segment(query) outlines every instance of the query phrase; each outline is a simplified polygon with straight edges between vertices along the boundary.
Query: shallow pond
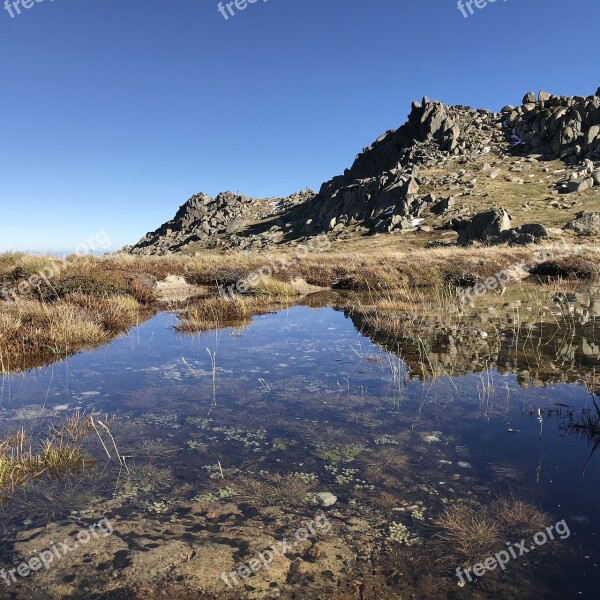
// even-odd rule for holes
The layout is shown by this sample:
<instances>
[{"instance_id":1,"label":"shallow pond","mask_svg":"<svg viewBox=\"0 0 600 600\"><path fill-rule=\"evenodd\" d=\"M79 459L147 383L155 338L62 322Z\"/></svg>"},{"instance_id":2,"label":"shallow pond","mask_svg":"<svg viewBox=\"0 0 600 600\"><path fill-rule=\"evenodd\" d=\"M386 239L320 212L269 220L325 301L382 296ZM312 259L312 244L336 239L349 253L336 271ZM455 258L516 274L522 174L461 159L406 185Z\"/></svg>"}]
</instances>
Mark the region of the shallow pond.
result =
<instances>
[{"instance_id":1,"label":"shallow pond","mask_svg":"<svg viewBox=\"0 0 600 600\"><path fill-rule=\"evenodd\" d=\"M50 366L2 379L0 399L2 434L20 425L35 432L78 410L107 421L114 439L104 436L108 452L91 439L89 449L98 461L82 474L31 484L4 504L1 558L6 570L107 517L112 534L97 535L38 570L0 581L0 598L155 598L160 589L175 597L330 598L496 598L544 598L597 597L599 574L600 457L593 451L595 441L569 426L586 410L594 410L595 376L600 342L593 297L562 295L562 312L530 319L523 331L514 327L515 299L508 299L498 311L505 316L491 319L489 308L461 325L447 328L439 318L410 341L368 332L359 319L329 307L313 308L302 306L255 318L249 326L193 335L176 333L177 315L163 312L109 345ZM462 504L492 520L499 501L528 503L546 527L564 521L559 534L536 546L528 535L527 552L472 580L458 578L456 569L468 563L458 544L438 522L448 508ZM286 537L296 542L291 549L249 574L241 567ZM511 529L507 515L495 531L495 553L522 542L523 523ZM295 533L313 519L313 526L301 542ZM328 505L327 491L337 497ZM525 311L526 298L516 304Z\"/></svg>"}]
</instances>

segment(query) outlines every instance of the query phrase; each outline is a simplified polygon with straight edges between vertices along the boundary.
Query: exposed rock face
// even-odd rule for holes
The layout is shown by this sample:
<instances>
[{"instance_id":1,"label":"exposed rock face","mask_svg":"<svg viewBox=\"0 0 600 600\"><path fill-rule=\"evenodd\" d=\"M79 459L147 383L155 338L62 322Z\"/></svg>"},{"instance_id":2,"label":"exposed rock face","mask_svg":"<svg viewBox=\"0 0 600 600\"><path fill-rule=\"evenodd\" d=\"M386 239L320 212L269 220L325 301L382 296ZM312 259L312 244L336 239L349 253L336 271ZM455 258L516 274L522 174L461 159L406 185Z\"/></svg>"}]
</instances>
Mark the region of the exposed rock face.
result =
<instances>
[{"instance_id":1,"label":"exposed rock face","mask_svg":"<svg viewBox=\"0 0 600 600\"><path fill-rule=\"evenodd\" d=\"M581 97L554 96L540 91L537 102L532 92L523 99L523 105L517 108L507 107L502 110L506 125L514 130L514 142L523 144L525 152L544 154L548 158L561 158L568 162L575 162L584 158L595 159L600 158L600 88L594 96Z\"/></svg>"},{"instance_id":2,"label":"exposed rock face","mask_svg":"<svg viewBox=\"0 0 600 600\"><path fill-rule=\"evenodd\" d=\"M411 226L411 219L417 218L429 200L418 198L421 182L418 173L418 166L433 164L449 156L466 155L489 152L493 149L500 151L506 144L506 134L503 130L501 114L459 106L452 107L425 97L421 103L414 103L406 124L394 131L389 131L358 155L352 167L342 175L324 183L316 197L293 212L292 218L301 229L307 220L311 219L310 230L330 231L339 225L359 222L372 231L384 232Z\"/></svg>"},{"instance_id":3,"label":"exposed rock face","mask_svg":"<svg viewBox=\"0 0 600 600\"><path fill-rule=\"evenodd\" d=\"M257 199L229 192L220 193L215 198L203 193L194 196L181 206L173 219L164 224L158 229L147 234L134 246L126 250L133 254L162 254L179 251L191 243L208 241L215 236L222 234L234 235L239 229L244 229L249 223L284 212L296 204L303 202L314 194L308 191L285 198Z\"/></svg>"},{"instance_id":4,"label":"exposed rock face","mask_svg":"<svg viewBox=\"0 0 600 600\"><path fill-rule=\"evenodd\" d=\"M458 242L459 245L467 246L476 242L487 243L495 241L502 232L508 231L511 227L511 218L505 209L500 208L480 213L474 216L472 220L459 225L458 230L459 235Z\"/></svg>"},{"instance_id":5,"label":"exposed rock face","mask_svg":"<svg viewBox=\"0 0 600 600\"><path fill-rule=\"evenodd\" d=\"M565 225L565 229L573 231L578 235L582 236L595 235L600 234L600 212L591 213L586 211L582 211L577 213L576 217Z\"/></svg>"}]
</instances>

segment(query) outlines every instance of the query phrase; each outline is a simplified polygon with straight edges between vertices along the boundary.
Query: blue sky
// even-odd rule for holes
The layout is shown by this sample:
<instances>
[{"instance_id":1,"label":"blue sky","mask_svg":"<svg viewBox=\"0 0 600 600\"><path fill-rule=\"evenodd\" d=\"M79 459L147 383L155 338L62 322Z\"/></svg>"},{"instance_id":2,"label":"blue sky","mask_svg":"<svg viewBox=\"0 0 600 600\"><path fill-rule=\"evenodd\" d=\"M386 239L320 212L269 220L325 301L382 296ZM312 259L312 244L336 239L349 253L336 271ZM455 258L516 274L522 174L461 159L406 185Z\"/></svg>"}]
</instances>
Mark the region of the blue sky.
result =
<instances>
[{"instance_id":1,"label":"blue sky","mask_svg":"<svg viewBox=\"0 0 600 600\"><path fill-rule=\"evenodd\" d=\"M315 188L350 165L358 152L385 131L402 125L412 101L425 95L451 103L498 109L506 103L519 103L525 91L543 89L556 93L589 95L600 86L597 27L600 20L599 0L498 0L465 19L451 0L259 0L226 21L218 11L216 0L42 0L13 18L0 7L0 138L0 249L68 250L104 229L111 238L113 249L135 241L173 216L178 206L194 193L230 190L256 196L287 195L306 186Z\"/></svg>"}]
</instances>

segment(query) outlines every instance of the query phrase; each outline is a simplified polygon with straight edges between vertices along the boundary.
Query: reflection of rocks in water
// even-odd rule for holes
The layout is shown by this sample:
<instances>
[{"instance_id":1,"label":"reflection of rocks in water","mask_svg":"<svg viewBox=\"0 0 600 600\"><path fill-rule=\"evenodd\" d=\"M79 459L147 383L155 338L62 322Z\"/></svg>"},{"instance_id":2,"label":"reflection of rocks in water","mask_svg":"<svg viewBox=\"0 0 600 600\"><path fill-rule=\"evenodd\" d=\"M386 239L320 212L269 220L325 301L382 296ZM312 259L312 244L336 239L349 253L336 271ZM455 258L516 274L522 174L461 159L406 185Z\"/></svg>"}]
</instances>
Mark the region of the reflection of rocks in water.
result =
<instances>
[{"instance_id":1,"label":"reflection of rocks in water","mask_svg":"<svg viewBox=\"0 0 600 600\"><path fill-rule=\"evenodd\" d=\"M376 331L358 311L349 315L356 327L388 350L397 353L408 365L412 374L421 379L479 373L493 367L502 375L514 373L520 385L535 387L553 383L570 383L581 379L591 369L600 367L600 328L596 328L596 319L600 319L600 290L592 290L553 294L540 299L525 290L520 299L497 306L482 306L457 318L455 313L440 311L441 315L422 316L408 325L403 335L396 337L385 331Z\"/></svg>"}]
</instances>

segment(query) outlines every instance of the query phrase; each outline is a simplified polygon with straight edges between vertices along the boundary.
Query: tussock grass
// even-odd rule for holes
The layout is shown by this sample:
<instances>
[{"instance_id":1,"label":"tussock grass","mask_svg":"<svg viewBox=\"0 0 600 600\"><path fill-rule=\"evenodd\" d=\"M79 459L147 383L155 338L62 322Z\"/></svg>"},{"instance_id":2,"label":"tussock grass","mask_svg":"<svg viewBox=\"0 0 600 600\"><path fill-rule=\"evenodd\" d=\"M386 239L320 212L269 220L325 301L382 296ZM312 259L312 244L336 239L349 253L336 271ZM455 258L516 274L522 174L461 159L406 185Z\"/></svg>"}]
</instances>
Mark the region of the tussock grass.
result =
<instances>
[{"instance_id":1,"label":"tussock grass","mask_svg":"<svg viewBox=\"0 0 600 600\"><path fill-rule=\"evenodd\" d=\"M230 297L222 297L208 298L188 307L180 316L176 329L181 332L199 332L211 330L220 327L234 326L238 327L249 324L253 316L266 314L294 303L289 299L278 295L277 302L272 298L267 302L259 296L243 296L235 295Z\"/></svg>"},{"instance_id":2,"label":"tussock grass","mask_svg":"<svg viewBox=\"0 0 600 600\"><path fill-rule=\"evenodd\" d=\"M446 558L455 562L463 561L464 566L468 566L480 561L493 554L498 549L505 549L504 543L512 541L515 537L532 535L541 530L550 522L549 517L534 506L526 502L510 498L500 498L486 506L463 503L452 504L434 523L441 530L435 537L441 545Z\"/></svg>"},{"instance_id":3,"label":"tussock grass","mask_svg":"<svg viewBox=\"0 0 600 600\"><path fill-rule=\"evenodd\" d=\"M239 296L234 296L230 298L219 297L207 299L186 309L180 317L180 321L176 328L182 332L195 332L211 330L221 326L246 323L250 321L253 315L259 314L264 306L264 302L252 297L246 298Z\"/></svg>"},{"instance_id":4,"label":"tussock grass","mask_svg":"<svg viewBox=\"0 0 600 600\"><path fill-rule=\"evenodd\" d=\"M16 488L24 486L28 481L45 476L59 478L67 474L82 472L87 466L91 466L94 462L80 449L79 444L93 429L91 418L76 413L63 424L50 425L49 436L39 441L37 446L22 427L15 433L0 440L0 501L9 498Z\"/></svg>"},{"instance_id":5,"label":"tussock grass","mask_svg":"<svg viewBox=\"0 0 600 600\"><path fill-rule=\"evenodd\" d=\"M299 295L298 288L291 283L270 278L261 278L257 284L252 288L252 292L258 295L267 296L271 299L278 299L287 300L295 298Z\"/></svg>"},{"instance_id":6,"label":"tussock grass","mask_svg":"<svg viewBox=\"0 0 600 600\"><path fill-rule=\"evenodd\" d=\"M134 324L138 319L140 306L134 298L122 296L96 298L82 294L72 294L57 302L49 303L32 300L20 300L10 303L0 303L0 369L3 373L15 369L27 367L37 357L65 357L83 348L107 342L115 334Z\"/></svg>"},{"instance_id":7,"label":"tussock grass","mask_svg":"<svg viewBox=\"0 0 600 600\"><path fill-rule=\"evenodd\" d=\"M489 556L497 545L502 542L500 525L488 512L466 504L458 504L448 508L435 523L443 531L438 535L443 544L447 545L454 556L465 561L466 564L472 564L485 557Z\"/></svg>"}]
</instances>

